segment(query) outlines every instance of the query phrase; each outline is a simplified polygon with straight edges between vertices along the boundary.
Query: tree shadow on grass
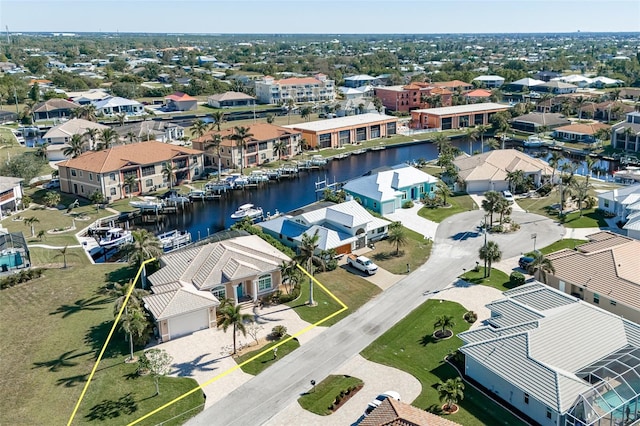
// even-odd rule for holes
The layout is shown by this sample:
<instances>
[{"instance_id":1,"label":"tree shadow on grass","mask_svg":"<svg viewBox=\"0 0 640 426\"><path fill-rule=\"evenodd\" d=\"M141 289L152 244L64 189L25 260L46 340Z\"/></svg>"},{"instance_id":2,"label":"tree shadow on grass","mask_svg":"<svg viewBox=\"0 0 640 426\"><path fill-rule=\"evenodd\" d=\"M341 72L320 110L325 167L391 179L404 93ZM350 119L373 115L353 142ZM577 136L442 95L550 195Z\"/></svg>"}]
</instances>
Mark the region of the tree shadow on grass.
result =
<instances>
[{"instance_id":1,"label":"tree shadow on grass","mask_svg":"<svg viewBox=\"0 0 640 426\"><path fill-rule=\"evenodd\" d=\"M427 345L436 343L440 340L438 339L437 339L431 334L426 334L421 338L419 343L423 346L427 346Z\"/></svg>"},{"instance_id":2,"label":"tree shadow on grass","mask_svg":"<svg viewBox=\"0 0 640 426\"><path fill-rule=\"evenodd\" d=\"M131 393L127 393L116 400L105 400L93 406L85 417L88 421L95 421L97 420L102 421L117 418L123 415L130 415L138 410L138 405L134 400Z\"/></svg>"},{"instance_id":3,"label":"tree shadow on grass","mask_svg":"<svg viewBox=\"0 0 640 426\"><path fill-rule=\"evenodd\" d=\"M91 351L87 351L82 353L72 354L77 350L73 349L75 350L68 351L62 354L57 358L48 361L36 362L33 363L33 369L38 368L47 368L51 372L55 372L59 371L62 367L72 367L77 365L79 363L70 360L87 355L91 353Z\"/></svg>"},{"instance_id":4,"label":"tree shadow on grass","mask_svg":"<svg viewBox=\"0 0 640 426\"><path fill-rule=\"evenodd\" d=\"M114 283L125 284L134 278L135 278L137 271L136 267L129 266L125 266L116 270L105 273L105 281Z\"/></svg>"},{"instance_id":5,"label":"tree shadow on grass","mask_svg":"<svg viewBox=\"0 0 640 426\"><path fill-rule=\"evenodd\" d=\"M112 321L105 321L89 328L85 335L84 343L90 346L96 357L97 357L106 340L113 323ZM114 333L105 351L103 358L111 358L115 356L128 353L129 349L121 333Z\"/></svg>"},{"instance_id":6,"label":"tree shadow on grass","mask_svg":"<svg viewBox=\"0 0 640 426\"><path fill-rule=\"evenodd\" d=\"M383 252L377 253L374 255L372 257L374 261L381 261L402 257L404 256L404 252L405 251L401 250L396 253L396 252L397 251L393 250L388 252Z\"/></svg>"},{"instance_id":7,"label":"tree shadow on grass","mask_svg":"<svg viewBox=\"0 0 640 426\"><path fill-rule=\"evenodd\" d=\"M56 383L59 386L63 386L69 388L71 388L84 383L88 380L88 374L79 375L62 378L57 380Z\"/></svg>"},{"instance_id":8,"label":"tree shadow on grass","mask_svg":"<svg viewBox=\"0 0 640 426\"><path fill-rule=\"evenodd\" d=\"M443 382L448 379L458 377L456 370L452 366L447 363L443 359L438 366L429 371L439 378ZM438 384L437 383L431 386L435 389L437 389Z\"/></svg>"},{"instance_id":9,"label":"tree shadow on grass","mask_svg":"<svg viewBox=\"0 0 640 426\"><path fill-rule=\"evenodd\" d=\"M96 296L88 298L76 300L73 304L65 304L59 307L54 311L49 313L49 315L53 315L62 314L62 318L66 318L74 314L84 311L94 311L104 309L104 305L111 303L114 300L111 298L107 298Z\"/></svg>"}]
</instances>

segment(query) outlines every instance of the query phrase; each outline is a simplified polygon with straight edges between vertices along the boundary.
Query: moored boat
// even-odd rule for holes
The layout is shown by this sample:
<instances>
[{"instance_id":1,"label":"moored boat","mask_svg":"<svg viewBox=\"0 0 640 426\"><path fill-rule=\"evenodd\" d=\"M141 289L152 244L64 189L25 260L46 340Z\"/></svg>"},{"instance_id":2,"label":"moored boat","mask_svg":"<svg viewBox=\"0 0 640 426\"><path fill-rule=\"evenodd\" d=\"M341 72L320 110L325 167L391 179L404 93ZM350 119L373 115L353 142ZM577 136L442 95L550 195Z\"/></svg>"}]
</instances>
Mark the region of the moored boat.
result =
<instances>
[{"instance_id":1,"label":"moored boat","mask_svg":"<svg viewBox=\"0 0 640 426\"><path fill-rule=\"evenodd\" d=\"M191 235L188 231L172 230L159 235L157 237L160 241L164 250L167 251L175 249L191 243Z\"/></svg>"},{"instance_id":2,"label":"moored boat","mask_svg":"<svg viewBox=\"0 0 640 426\"><path fill-rule=\"evenodd\" d=\"M263 216L263 211L261 207L256 207L252 204L244 204L239 207L231 216L232 219L239 220L249 216L252 220L260 218Z\"/></svg>"},{"instance_id":3,"label":"moored boat","mask_svg":"<svg viewBox=\"0 0 640 426\"><path fill-rule=\"evenodd\" d=\"M145 197L141 200L135 200L130 202L131 207L139 208L142 210L156 210L163 209L164 205L163 201L159 200L155 197Z\"/></svg>"},{"instance_id":4,"label":"moored boat","mask_svg":"<svg viewBox=\"0 0 640 426\"><path fill-rule=\"evenodd\" d=\"M540 147L544 145L544 140L539 137L536 135L531 135L533 136L529 136L523 143L523 146L531 148L536 147Z\"/></svg>"},{"instance_id":5,"label":"moored boat","mask_svg":"<svg viewBox=\"0 0 640 426\"><path fill-rule=\"evenodd\" d=\"M198 200L202 200L205 198L206 192L207 191L202 190L192 189L188 194L189 199L192 200L196 199Z\"/></svg>"},{"instance_id":6,"label":"moored boat","mask_svg":"<svg viewBox=\"0 0 640 426\"><path fill-rule=\"evenodd\" d=\"M102 247L107 249L117 247L134 240L130 231L119 228L110 228L106 233L104 237L100 239L99 244Z\"/></svg>"}]
</instances>

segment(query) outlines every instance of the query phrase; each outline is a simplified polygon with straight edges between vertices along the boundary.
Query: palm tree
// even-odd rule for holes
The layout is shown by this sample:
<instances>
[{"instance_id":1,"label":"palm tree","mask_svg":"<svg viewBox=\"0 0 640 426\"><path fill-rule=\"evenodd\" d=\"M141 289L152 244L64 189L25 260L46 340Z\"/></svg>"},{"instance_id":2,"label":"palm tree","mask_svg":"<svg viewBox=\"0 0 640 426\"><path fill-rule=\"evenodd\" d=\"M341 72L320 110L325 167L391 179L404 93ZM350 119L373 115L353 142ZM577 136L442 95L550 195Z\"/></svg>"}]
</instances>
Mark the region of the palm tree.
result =
<instances>
[{"instance_id":1,"label":"palm tree","mask_svg":"<svg viewBox=\"0 0 640 426\"><path fill-rule=\"evenodd\" d=\"M531 254L534 260L530 263L528 272L532 273L534 276L537 275L537 278L542 280L542 282L546 284L547 278L547 273L555 274L555 269L553 265L551 260L545 257L543 253L539 251L536 251Z\"/></svg>"},{"instance_id":2,"label":"palm tree","mask_svg":"<svg viewBox=\"0 0 640 426\"><path fill-rule=\"evenodd\" d=\"M436 185L436 188L435 193L442 198L443 202L443 205L446 206L447 204L447 197L449 197L453 195L453 193L447 184L442 181L438 181Z\"/></svg>"},{"instance_id":3,"label":"palm tree","mask_svg":"<svg viewBox=\"0 0 640 426\"><path fill-rule=\"evenodd\" d=\"M578 97L574 99L575 106L578 110L577 116L579 121L582 117L582 109L585 104L586 104L587 100L586 98L582 96L578 96Z\"/></svg>"},{"instance_id":4,"label":"palm tree","mask_svg":"<svg viewBox=\"0 0 640 426\"><path fill-rule=\"evenodd\" d=\"M311 117L312 109L312 108L308 106L303 108L302 108L300 112L302 118L305 119L307 120L305 121L309 121Z\"/></svg>"},{"instance_id":5,"label":"palm tree","mask_svg":"<svg viewBox=\"0 0 640 426\"><path fill-rule=\"evenodd\" d=\"M290 116L295 106L295 102L293 98L289 97L291 98L288 98L285 104L287 108L288 124L290 124Z\"/></svg>"},{"instance_id":6,"label":"palm tree","mask_svg":"<svg viewBox=\"0 0 640 426\"><path fill-rule=\"evenodd\" d=\"M116 118L118 121L120 127L122 127L124 125L124 121L125 123L127 117L125 113L118 113L120 114L116 114Z\"/></svg>"},{"instance_id":7,"label":"palm tree","mask_svg":"<svg viewBox=\"0 0 640 426\"><path fill-rule=\"evenodd\" d=\"M500 141L499 141L495 138L489 138L486 142L487 145L490 149L495 150L500 148Z\"/></svg>"},{"instance_id":8,"label":"palm tree","mask_svg":"<svg viewBox=\"0 0 640 426\"><path fill-rule=\"evenodd\" d=\"M502 198L497 202L496 207L496 212L500 214L500 217L499 222L501 226L503 223L504 216L509 216L512 212L512 208L509 203L505 198Z\"/></svg>"},{"instance_id":9,"label":"palm tree","mask_svg":"<svg viewBox=\"0 0 640 426\"><path fill-rule=\"evenodd\" d=\"M288 152L288 148L287 144L284 140L280 139L274 143L273 147L274 153L278 156L278 160L281 161L282 157L282 155L287 153Z\"/></svg>"},{"instance_id":10,"label":"palm tree","mask_svg":"<svg viewBox=\"0 0 640 426\"><path fill-rule=\"evenodd\" d=\"M124 179L124 185L125 185L127 189L126 190L129 197L130 199L134 191L133 190L134 186L135 186L137 190L137 175L131 174L127 174Z\"/></svg>"},{"instance_id":11,"label":"palm tree","mask_svg":"<svg viewBox=\"0 0 640 426\"><path fill-rule=\"evenodd\" d=\"M116 315L121 309L126 299L126 296L134 284L130 281L124 285L115 282L111 287L107 288L107 293L111 296L116 298L114 305L114 315ZM133 307L142 307L142 298L148 294L146 290L139 288L134 288L131 292L127 305Z\"/></svg>"},{"instance_id":12,"label":"palm tree","mask_svg":"<svg viewBox=\"0 0 640 426\"><path fill-rule=\"evenodd\" d=\"M300 272L297 267L297 263L295 260L289 261L291 262L282 261L280 268L282 280L283 284L287 282L289 290L288 292L291 293L291 291L300 281L302 277Z\"/></svg>"},{"instance_id":13,"label":"palm tree","mask_svg":"<svg viewBox=\"0 0 640 426\"><path fill-rule=\"evenodd\" d=\"M216 154L218 158L218 179L220 179L221 171L221 145L223 140L221 135L218 133L214 133L209 140L205 143L204 148L205 151L213 150Z\"/></svg>"},{"instance_id":14,"label":"palm tree","mask_svg":"<svg viewBox=\"0 0 640 426\"><path fill-rule=\"evenodd\" d=\"M131 233L133 241L125 244L122 246L122 250L128 258L130 264L138 266L142 264L144 261L161 256L162 252L162 247L159 239L147 230L142 229L132 231Z\"/></svg>"},{"instance_id":15,"label":"palm tree","mask_svg":"<svg viewBox=\"0 0 640 426\"><path fill-rule=\"evenodd\" d=\"M130 356L129 361L134 361L134 341L142 343L148 333L149 327L149 322L146 315L141 307L131 305L133 306L126 306L123 314L120 319L120 325L122 330L128 335L130 344Z\"/></svg>"},{"instance_id":16,"label":"palm tree","mask_svg":"<svg viewBox=\"0 0 640 426\"><path fill-rule=\"evenodd\" d=\"M388 239L389 243L396 245L396 256L400 255L399 254L399 250L400 246L405 246L408 242L408 238L405 231L403 227L398 226L393 228L389 231L387 239Z\"/></svg>"},{"instance_id":17,"label":"palm tree","mask_svg":"<svg viewBox=\"0 0 640 426\"><path fill-rule=\"evenodd\" d=\"M488 266L484 273L485 278L491 276L491 268L493 262L500 262L502 254L497 243L493 241L489 241L486 245L480 248L479 253L479 258L487 262Z\"/></svg>"},{"instance_id":18,"label":"palm tree","mask_svg":"<svg viewBox=\"0 0 640 426\"><path fill-rule=\"evenodd\" d=\"M525 176L523 170L514 170L510 172L507 172L507 180L509 184L511 191L515 193L518 187L523 185L525 181Z\"/></svg>"},{"instance_id":19,"label":"palm tree","mask_svg":"<svg viewBox=\"0 0 640 426\"><path fill-rule=\"evenodd\" d=\"M434 324L434 328L439 328L441 329L441 333L444 335L447 329L450 329L455 326L455 324L453 316L445 315L441 315L436 317L436 320Z\"/></svg>"},{"instance_id":20,"label":"palm tree","mask_svg":"<svg viewBox=\"0 0 640 426\"><path fill-rule=\"evenodd\" d=\"M162 173L165 178L169 183L169 188L171 189L175 178L176 176L176 169L172 162L173 161L169 161L163 164Z\"/></svg>"},{"instance_id":21,"label":"palm tree","mask_svg":"<svg viewBox=\"0 0 640 426\"><path fill-rule=\"evenodd\" d=\"M95 105L91 104L88 104L81 107L80 106L79 117L80 118L90 121L96 121L97 118L96 113L96 109Z\"/></svg>"},{"instance_id":22,"label":"palm tree","mask_svg":"<svg viewBox=\"0 0 640 426\"><path fill-rule=\"evenodd\" d=\"M46 235L46 231L44 230L43 230L38 231L36 238L37 237L39 241L43 241L45 239Z\"/></svg>"},{"instance_id":23,"label":"palm tree","mask_svg":"<svg viewBox=\"0 0 640 426\"><path fill-rule=\"evenodd\" d=\"M490 224L493 224L493 213L497 211L496 206L499 200L503 198L498 192L494 191L489 191L484 194L485 198L481 204L484 211L490 214Z\"/></svg>"},{"instance_id":24,"label":"palm tree","mask_svg":"<svg viewBox=\"0 0 640 426\"><path fill-rule=\"evenodd\" d=\"M241 311L241 305L231 306L233 305L227 305L219 311L220 316L217 322L218 327L221 327L225 333L231 325L233 329L233 356L237 353L236 335L239 330L245 337L247 333L245 325L247 323L253 322L253 315L247 314L243 314Z\"/></svg>"},{"instance_id":25,"label":"palm tree","mask_svg":"<svg viewBox=\"0 0 640 426\"><path fill-rule=\"evenodd\" d=\"M631 127L628 127L624 129L623 133L625 136L625 145L624 150L629 150L629 140L632 135L636 136L637 139L637 137L634 131Z\"/></svg>"},{"instance_id":26,"label":"palm tree","mask_svg":"<svg viewBox=\"0 0 640 426\"><path fill-rule=\"evenodd\" d=\"M452 147L450 139L442 133L437 133L439 134L436 134L432 141L436 146L440 155L447 152L450 151L451 147Z\"/></svg>"},{"instance_id":27,"label":"palm tree","mask_svg":"<svg viewBox=\"0 0 640 426\"><path fill-rule=\"evenodd\" d=\"M87 128L85 131L84 136L88 137L90 141L90 148L91 150L95 148L96 144L96 138L98 135L98 129L96 128Z\"/></svg>"},{"instance_id":28,"label":"palm tree","mask_svg":"<svg viewBox=\"0 0 640 426\"><path fill-rule=\"evenodd\" d=\"M473 142L477 141L478 137L478 133L476 128L467 128L465 132L465 136L469 141L469 155L473 155Z\"/></svg>"},{"instance_id":29,"label":"palm tree","mask_svg":"<svg viewBox=\"0 0 640 426\"><path fill-rule=\"evenodd\" d=\"M198 139L205 135L208 129L208 124L206 123L202 120L198 119L193 123L191 131L194 138Z\"/></svg>"},{"instance_id":30,"label":"palm tree","mask_svg":"<svg viewBox=\"0 0 640 426\"><path fill-rule=\"evenodd\" d=\"M40 222L38 218L33 216L31 217L25 218L23 222L25 223L25 225L29 226L31 230L31 237L34 237L35 235L35 226L34 228L35 223L39 223Z\"/></svg>"},{"instance_id":31,"label":"palm tree","mask_svg":"<svg viewBox=\"0 0 640 426\"><path fill-rule=\"evenodd\" d=\"M84 142L81 135L75 133L72 137L68 147L63 150L63 154L67 157L75 158L81 154L84 146Z\"/></svg>"},{"instance_id":32,"label":"palm tree","mask_svg":"<svg viewBox=\"0 0 640 426\"><path fill-rule=\"evenodd\" d=\"M137 142L138 138L136 134L134 132L130 131L125 135L126 140L127 138L131 144L132 143Z\"/></svg>"},{"instance_id":33,"label":"palm tree","mask_svg":"<svg viewBox=\"0 0 640 426\"><path fill-rule=\"evenodd\" d=\"M548 162L550 166L551 166L553 170L552 169L551 185L555 185L554 181L556 169L558 169L560 165L560 164L564 158L561 152L555 151L553 151Z\"/></svg>"},{"instance_id":34,"label":"palm tree","mask_svg":"<svg viewBox=\"0 0 640 426\"><path fill-rule=\"evenodd\" d=\"M244 160L244 151L246 148L246 141L254 136L250 131L250 127L234 126L234 135L231 135L231 139L236 142L236 146L239 150L241 155L240 170L241 175L243 174Z\"/></svg>"},{"instance_id":35,"label":"palm tree","mask_svg":"<svg viewBox=\"0 0 640 426\"><path fill-rule=\"evenodd\" d=\"M98 150L105 150L111 148L111 145L117 141L118 137L117 131L116 133L112 128L108 128L101 131L100 136L100 142L98 145Z\"/></svg>"},{"instance_id":36,"label":"palm tree","mask_svg":"<svg viewBox=\"0 0 640 426\"><path fill-rule=\"evenodd\" d=\"M221 130L221 124L224 122L225 114L223 111L214 111L211 115L214 120L213 124L217 127L217 131L220 132Z\"/></svg>"},{"instance_id":37,"label":"palm tree","mask_svg":"<svg viewBox=\"0 0 640 426\"><path fill-rule=\"evenodd\" d=\"M318 249L319 236L319 232L317 229L314 234L310 235L306 233L302 234L302 239L299 248L299 254L296 260L301 264L305 266L305 268L311 277L314 273L314 265L318 265L321 269L326 270L326 263L324 259L316 254L316 250ZM314 306L315 304L313 297L313 281L310 277L309 282L310 287L309 300L309 306Z\"/></svg>"},{"instance_id":38,"label":"palm tree","mask_svg":"<svg viewBox=\"0 0 640 426\"><path fill-rule=\"evenodd\" d=\"M453 405L464 398L464 394L463 392L465 387L460 377L457 377L453 379L449 379L444 382L442 382L437 386L437 390L439 394L440 401L446 404L444 408L447 411L452 411Z\"/></svg>"},{"instance_id":39,"label":"palm tree","mask_svg":"<svg viewBox=\"0 0 640 426\"><path fill-rule=\"evenodd\" d=\"M592 186L586 180L584 181L574 180L571 184L571 188L578 202L579 211L580 213L580 217L582 217L583 204L584 200L588 197L588 193Z\"/></svg>"},{"instance_id":40,"label":"palm tree","mask_svg":"<svg viewBox=\"0 0 640 426\"><path fill-rule=\"evenodd\" d=\"M479 136L481 140L481 151L483 154L484 150L484 136L486 133L490 128L490 127L491 126L482 124L475 127Z\"/></svg>"},{"instance_id":41,"label":"palm tree","mask_svg":"<svg viewBox=\"0 0 640 426\"><path fill-rule=\"evenodd\" d=\"M47 148L49 145L49 143L47 142L43 142L45 143L40 144L37 149L35 155L36 153L36 156L46 159L47 153Z\"/></svg>"},{"instance_id":42,"label":"palm tree","mask_svg":"<svg viewBox=\"0 0 640 426\"><path fill-rule=\"evenodd\" d=\"M67 257L68 245L66 245L62 248L56 250L58 250L58 254L55 257L63 256L63 269L67 269Z\"/></svg>"},{"instance_id":43,"label":"palm tree","mask_svg":"<svg viewBox=\"0 0 640 426\"><path fill-rule=\"evenodd\" d=\"M589 155L588 154L585 158L586 175L586 179L587 185L591 176L592 171L596 161L594 158Z\"/></svg>"}]
</instances>

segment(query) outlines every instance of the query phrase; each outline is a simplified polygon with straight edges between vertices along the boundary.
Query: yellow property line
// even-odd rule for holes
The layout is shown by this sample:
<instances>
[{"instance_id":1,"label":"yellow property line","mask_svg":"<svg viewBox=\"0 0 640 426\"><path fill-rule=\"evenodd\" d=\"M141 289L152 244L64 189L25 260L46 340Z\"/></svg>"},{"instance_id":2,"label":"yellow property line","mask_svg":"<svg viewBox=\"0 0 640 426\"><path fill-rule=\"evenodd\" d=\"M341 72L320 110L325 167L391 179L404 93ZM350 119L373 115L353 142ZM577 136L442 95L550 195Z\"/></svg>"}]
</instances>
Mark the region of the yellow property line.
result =
<instances>
[{"instance_id":1,"label":"yellow property line","mask_svg":"<svg viewBox=\"0 0 640 426\"><path fill-rule=\"evenodd\" d=\"M81 403L92 380L94 375L107 347L118 324L122 314L129 300L136 283L140 276L146 264L155 260L155 257L142 263L136 275L134 280L127 293L124 301L114 321L106 340L92 369L87 382L84 387L72 413L68 421L67 426L70 426L73 421Z\"/></svg>"},{"instance_id":2,"label":"yellow property line","mask_svg":"<svg viewBox=\"0 0 640 426\"><path fill-rule=\"evenodd\" d=\"M240 368L245 365L268 353L272 352L274 348L276 348L305 333L317 326L325 322L348 309L346 305L311 275L299 265L295 265L326 293L341 306L341 309L316 322L306 327L302 330L287 338L275 345L262 351L256 355L216 376L206 382L179 396L132 422L128 426L134 425L146 419L173 404L215 382Z\"/></svg>"}]
</instances>

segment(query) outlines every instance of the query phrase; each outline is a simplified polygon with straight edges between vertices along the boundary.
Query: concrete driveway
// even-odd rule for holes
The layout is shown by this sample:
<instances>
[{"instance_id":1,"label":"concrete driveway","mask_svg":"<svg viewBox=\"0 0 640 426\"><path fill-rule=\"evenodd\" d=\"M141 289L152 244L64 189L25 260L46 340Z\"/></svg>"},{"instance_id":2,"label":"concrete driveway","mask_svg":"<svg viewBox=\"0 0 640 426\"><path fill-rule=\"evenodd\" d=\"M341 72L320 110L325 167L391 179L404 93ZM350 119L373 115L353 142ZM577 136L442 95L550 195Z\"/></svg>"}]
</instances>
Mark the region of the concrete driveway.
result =
<instances>
[{"instance_id":1,"label":"concrete driveway","mask_svg":"<svg viewBox=\"0 0 640 426\"><path fill-rule=\"evenodd\" d=\"M374 275L370 275L346 264L346 256L343 256L338 263L339 267L342 268L351 273L357 275L384 290L390 287L402 279L405 275L397 275L379 267L377 271Z\"/></svg>"},{"instance_id":2,"label":"concrete driveway","mask_svg":"<svg viewBox=\"0 0 640 426\"><path fill-rule=\"evenodd\" d=\"M414 202L414 207L407 209L396 209L394 213L385 215L384 217L389 220L402 222L405 227L421 234L426 238L432 239L435 237L438 223L418 216L418 212L423 206L423 204L419 202Z\"/></svg>"}]
</instances>

